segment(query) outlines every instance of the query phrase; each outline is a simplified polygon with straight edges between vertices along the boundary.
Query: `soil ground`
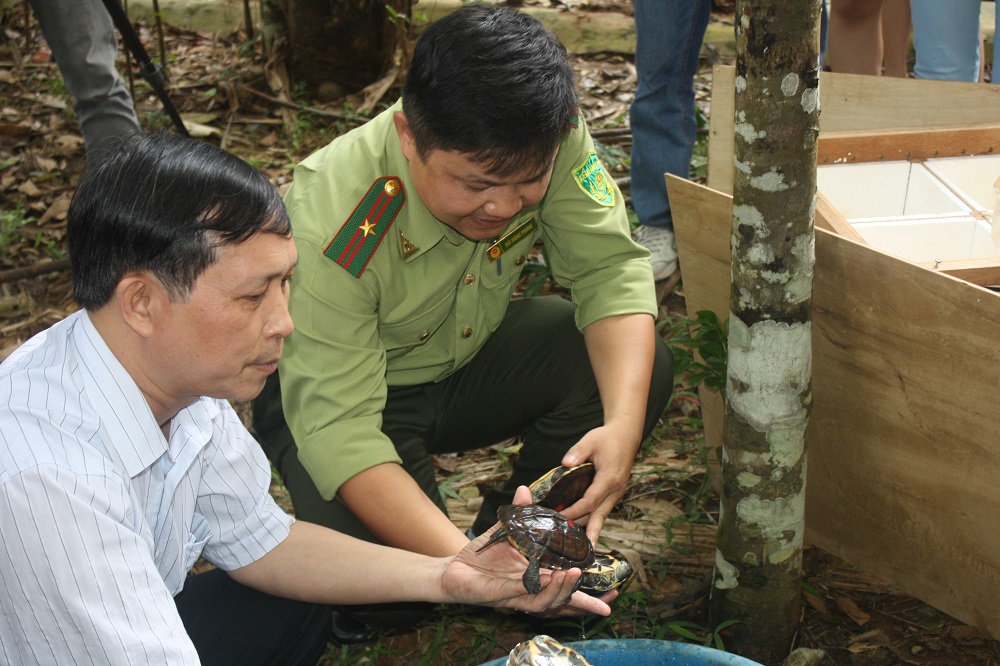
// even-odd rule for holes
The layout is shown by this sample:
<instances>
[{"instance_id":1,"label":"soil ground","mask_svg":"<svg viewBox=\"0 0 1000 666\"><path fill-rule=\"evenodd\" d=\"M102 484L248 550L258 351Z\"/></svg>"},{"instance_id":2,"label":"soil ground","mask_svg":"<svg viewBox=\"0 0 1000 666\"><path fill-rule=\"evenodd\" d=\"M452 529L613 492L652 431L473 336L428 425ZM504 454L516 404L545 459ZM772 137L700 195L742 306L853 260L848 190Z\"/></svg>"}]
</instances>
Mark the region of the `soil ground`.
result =
<instances>
[{"instance_id":1,"label":"soil ground","mask_svg":"<svg viewBox=\"0 0 1000 666\"><path fill-rule=\"evenodd\" d=\"M541 632L568 641L599 637L650 637L704 642L712 638L707 616L718 502L707 479L697 394L680 379L673 403L639 459L629 493L606 527L603 546L621 551L636 565L640 574L620 599L610 620L543 622L523 616L469 608L443 608L415 629L381 632L378 644L361 649L331 647L325 663L424 664L475 664L506 654L515 643ZM72 300L64 239L66 208L83 168L81 141L69 98L25 2L3 12L0 52L0 360L33 334L77 309ZM171 77L171 97L199 136L240 156L262 169L279 188L288 185L292 165L321 145L365 120L339 102L322 104L298 96L282 99L271 89L260 44L240 34L220 35L164 28L164 40ZM980 665L1000 663L1000 643L819 550L805 550L802 621L795 645L825 649L824 664L860 666L889 664ZM603 157L627 193L630 137L626 118L636 79L630 55L603 54L574 60L581 86L581 103L592 129L606 149ZM506 459L516 451L516 441L473 455L439 458L441 484L449 490L451 516L462 528L472 522L480 492L504 476ZM668 336L671 322L685 319L683 281L660 285L662 331ZM153 93L139 80L134 94L144 129L171 127ZM704 72L697 81L699 107L707 116L711 111L707 71L718 55L709 48L703 51ZM564 3L568 11L631 11L627 0ZM157 44L156 30L143 24L139 30L145 45ZM282 489L276 485L275 495L290 508ZM732 21L723 8L714 21ZM396 99L392 87L382 102Z\"/></svg>"}]
</instances>

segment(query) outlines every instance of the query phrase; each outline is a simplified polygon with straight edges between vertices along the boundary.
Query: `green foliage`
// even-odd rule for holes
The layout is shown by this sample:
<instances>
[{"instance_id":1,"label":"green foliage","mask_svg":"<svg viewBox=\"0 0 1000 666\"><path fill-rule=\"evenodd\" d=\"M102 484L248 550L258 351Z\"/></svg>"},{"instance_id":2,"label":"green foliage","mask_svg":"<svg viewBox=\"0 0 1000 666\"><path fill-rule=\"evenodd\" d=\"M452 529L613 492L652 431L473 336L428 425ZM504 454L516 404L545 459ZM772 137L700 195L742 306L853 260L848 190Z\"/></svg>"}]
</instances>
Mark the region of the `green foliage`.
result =
<instances>
[{"instance_id":1,"label":"green foliage","mask_svg":"<svg viewBox=\"0 0 1000 666\"><path fill-rule=\"evenodd\" d=\"M697 312L696 320L678 319L668 323L669 330L665 337L674 354L674 369L677 376L685 376L689 386L696 387L703 383L710 389L723 392L726 384L728 355L728 323L720 323L714 312L706 310Z\"/></svg>"},{"instance_id":2,"label":"green foliage","mask_svg":"<svg viewBox=\"0 0 1000 666\"><path fill-rule=\"evenodd\" d=\"M690 179L697 182L704 182L707 177L708 145L708 118L701 109L696 107L696 119L698 131L692 153L690 164Z\"/></svg>"},{"instance_id":3,"label":"green foliage","mask_svg":"<svg viewBox=\"0 0 1000 666\"><path fill-rule=\"evenodd\" d=\"M6 247L19 240L23 237L23 228L35 220L27 215L20 204L13 209L4 211L0 214L0 247Z\"/></svg>"},{"instance_id":4,"label":"green foliage","mask_svg":"<svg viewBox=\"0 0 1000 666\"><path fill-rule=\"evenodd\" d=\"M553 279L548 254L544 244L540 244L541 256L541 261L528 261L522 271L522 279L525 279L524 292L524 297L532 297L540 294L549 280Z\"/></svg>"},{"instance_id":5,"label":"green foliage","mask_svg":"<svg viewBox=\"0 0 1000 666\"><path fill-rule=\"evenodd\" d=\"M726 629L741 622L737 620L727 620L722 622L713 630L709 630L694 622L680 621L669 623L665 628L688 642L697 643L720 650L726 650L721 634ZM665 636L658 636L659 639Z\"/></svg>"},{"instance_id":6,"label":"green foliage","mask_svg":"<svg viewBox=\"0 0 1000 666\"><path fill-rule=\"evenodd\" d=\"M449 498L456 499L461 499L460 494L454 489L454 483L462 479L466 475L462 474L455 474L444 479L439 485L439 491L442 499L445 503Z\"/></svg>"},{"instance_id":7,"label":"green foliage","mask_svg":"<svg viewBox=\"0 0 1000 666\"><path fill-rule=\"evenodd\" d=\"M611 174L616 173L622 170L627 170L630 166L630 154L626 152L619 146L606 144L594 138L595 151L606 170Z\"/></svg>"}]
</instances>

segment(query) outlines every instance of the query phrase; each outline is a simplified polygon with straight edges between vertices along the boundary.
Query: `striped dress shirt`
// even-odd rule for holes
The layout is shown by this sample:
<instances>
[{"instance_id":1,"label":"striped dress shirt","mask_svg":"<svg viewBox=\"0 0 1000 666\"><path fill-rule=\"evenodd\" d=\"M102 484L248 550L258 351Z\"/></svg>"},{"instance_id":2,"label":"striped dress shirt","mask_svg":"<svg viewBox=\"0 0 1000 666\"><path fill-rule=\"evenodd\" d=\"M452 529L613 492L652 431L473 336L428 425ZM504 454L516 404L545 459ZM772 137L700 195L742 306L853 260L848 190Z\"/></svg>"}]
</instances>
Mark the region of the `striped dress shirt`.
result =
<instances>
[{"instance_id":1,"label":"striped dress shirt","mask_svg":"<svg viewBox=\"0 0 1000 666\"><path fill-rule=\"evenodd\" d=\"M172 601L199 555L226 571L242 567L264 556L287 536L292 520L269 496L270 469L261 450L226 400L201 398L172 418L169 441L165 438L138 386L115 357L83 310L32 338L0 365L0 662L14 664L119 664L198 663L198 657Z\"/></svg>"}]
</instances>

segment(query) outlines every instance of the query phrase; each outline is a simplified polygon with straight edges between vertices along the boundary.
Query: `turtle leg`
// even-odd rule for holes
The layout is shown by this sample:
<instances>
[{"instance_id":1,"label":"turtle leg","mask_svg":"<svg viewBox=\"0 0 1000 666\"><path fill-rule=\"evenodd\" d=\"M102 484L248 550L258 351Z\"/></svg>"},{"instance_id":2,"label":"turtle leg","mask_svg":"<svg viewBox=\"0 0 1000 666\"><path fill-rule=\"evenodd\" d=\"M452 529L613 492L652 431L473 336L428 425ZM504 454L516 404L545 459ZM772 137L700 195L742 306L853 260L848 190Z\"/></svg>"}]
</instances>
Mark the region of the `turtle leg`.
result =
<instances>
[{"instance_id":1,"label":"turtle leg","mask_svg":"<svg viewBox=\"0 0 1000 666\"><path fill-rule=\"evenodd\" d=\"M538 560L530 560L528 566L524 573L522 578L525 589L532 594L537 594L541 591L540 574L540 568Z\"/></svg>"},{"instance_id":2,"label":"turtle leg","mask_svg":"<svg viewBox=\"0 0 1000 666\"><path fill-rule=\"evenodd\" d=\"M483 546L476 550L477 553L502 540L507 539L507 532L503 529L499 529Z\"/></svg>"}]
</instances>

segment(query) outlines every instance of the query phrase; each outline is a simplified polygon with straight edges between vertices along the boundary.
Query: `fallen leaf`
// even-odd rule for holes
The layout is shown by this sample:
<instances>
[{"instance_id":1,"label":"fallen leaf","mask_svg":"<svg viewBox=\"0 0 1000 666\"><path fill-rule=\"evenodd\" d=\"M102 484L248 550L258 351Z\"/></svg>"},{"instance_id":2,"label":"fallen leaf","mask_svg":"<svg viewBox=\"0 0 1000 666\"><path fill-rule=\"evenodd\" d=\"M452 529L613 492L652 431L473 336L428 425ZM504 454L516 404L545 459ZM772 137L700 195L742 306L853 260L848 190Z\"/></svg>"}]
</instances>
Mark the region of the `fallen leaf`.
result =
<instances>
[{"instance_id":1,"label":"fallen leaf","mask_svg":"<svg viewBox=\"0 0 1000 666\"><path fill-rule=\"evenodd\" d=\"M38 97L38 101L46 107L61 110L65 110L67 106L65 99L56 95L43 94Z\"/></svg>"},{"instance_id":2,"label":"fallen leaf","mask_svg":"<svg viewBox=\"0 0 1000 666\"><path fill-rule=\"evenodd\" d=\"M850 652L856 654L879 649L883 646L869 643L859 642L850 645L847 649Z\"/></svg>"},{"instance_id":3,"label":"fallen leaf","mask_svg":"<svg viewBox=\"0 0 1000 666\"><path fill-rule=\"evenodd\" d=\"M51 173L57 169L57 164L55 160L51 158L38 155L34 155L34 161L37 168L47 173Z\"/></svg>"},{"instance_id":4,"label":"fallen leaf","mask_svg":"<svg viewBox=\"0 0 1000 666\"><path fill-rule=\"evenodd\" d=\"M72 196L68 191L59 196L48 208L38 221L38 226L43 225L50 220L54 219L58 220L62 220L66 219Z\"/></svg>"},{"instance_id":5,"label":"fallen leaf","mask_svg":"<svg viewBox=\"0 0 1000 666\"><path fill-rule=\"evenodd\" d=\"M854 601L847 597L840 596L834 600L838 608L852 619L858 626L863 626L871 620L871 616L859 608Z\"/></svg>"},{"instance_id":6,"label":"fallen leaf","mask_svg":"<svg viewBox=\"0 0 1000 666\"><path fill-rule=\"evenodd\" d=\"M30 197L39 197L42 195L42 191L35 185L33 181L28 180L23 182L17 189L22 193Z\"/></svg>"},{"instance_id":7,"label":"fallen leaf","mask_svg":"<svg viewBox=\"0 0 1000 666\"><path fill-rule=\"evenodd\" d=\"M190 136L197 138L203 138L211 136L221 136L222 134L221 129L184 120L183 123Z\"/></svg>"},{"instance_id":8,"label":"fallen leaf","mask_svg":"<svg viewBox=\"0 0 1000 666\"><path fill-rule=\"evenodd\" d=\"M805 600L812 608L822 615L827 615L828 611L825 604L822 599L806 590L803 590L802 593Z\"/></svg>"}]
</instances>

